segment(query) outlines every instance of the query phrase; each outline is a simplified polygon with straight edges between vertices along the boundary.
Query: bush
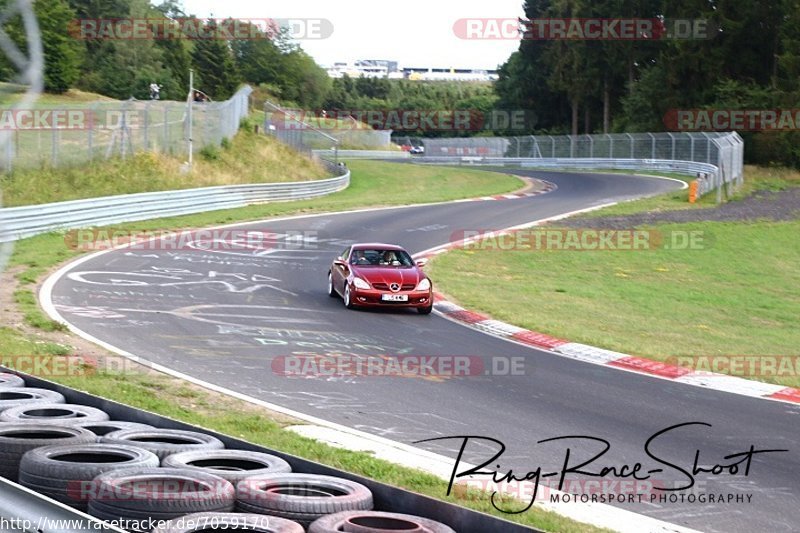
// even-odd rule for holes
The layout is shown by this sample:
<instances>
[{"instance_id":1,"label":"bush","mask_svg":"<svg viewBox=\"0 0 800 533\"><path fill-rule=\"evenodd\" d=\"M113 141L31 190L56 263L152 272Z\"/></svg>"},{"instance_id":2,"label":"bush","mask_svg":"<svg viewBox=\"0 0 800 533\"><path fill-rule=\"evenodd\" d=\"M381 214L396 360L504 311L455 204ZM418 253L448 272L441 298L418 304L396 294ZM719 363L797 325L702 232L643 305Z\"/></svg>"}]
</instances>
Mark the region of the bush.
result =
<instances>
[{"instance_id":1,"label":"bush","mask_svg":"<svg viewBox=\"0 0 800 533\"><path fill-rule=\"evenodd\" d=\"M200 150L200 154L205 160L212 161L218 160L220 157L220 151L216 146L212 145L208 145Z\"/></svg>"}]
</instances>

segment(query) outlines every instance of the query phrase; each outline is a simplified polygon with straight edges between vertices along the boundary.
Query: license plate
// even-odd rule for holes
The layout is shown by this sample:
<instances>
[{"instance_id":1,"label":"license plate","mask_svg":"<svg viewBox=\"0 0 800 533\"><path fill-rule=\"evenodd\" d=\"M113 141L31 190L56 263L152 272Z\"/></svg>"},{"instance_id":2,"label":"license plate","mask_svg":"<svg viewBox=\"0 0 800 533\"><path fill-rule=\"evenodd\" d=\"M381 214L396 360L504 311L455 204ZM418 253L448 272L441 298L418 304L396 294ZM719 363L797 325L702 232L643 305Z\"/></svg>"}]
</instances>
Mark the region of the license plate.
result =
<instances>
[{"instance_id":1,"label":"license plate","mask_svg":"<svg viewBox=\"0 0 800 533\"><path fill-rule=\"evenodd\" d=\"M381 297L383 301L398 302L408 302L408 296L403 294L382 294Z\"/></svg>"}]
</instances>

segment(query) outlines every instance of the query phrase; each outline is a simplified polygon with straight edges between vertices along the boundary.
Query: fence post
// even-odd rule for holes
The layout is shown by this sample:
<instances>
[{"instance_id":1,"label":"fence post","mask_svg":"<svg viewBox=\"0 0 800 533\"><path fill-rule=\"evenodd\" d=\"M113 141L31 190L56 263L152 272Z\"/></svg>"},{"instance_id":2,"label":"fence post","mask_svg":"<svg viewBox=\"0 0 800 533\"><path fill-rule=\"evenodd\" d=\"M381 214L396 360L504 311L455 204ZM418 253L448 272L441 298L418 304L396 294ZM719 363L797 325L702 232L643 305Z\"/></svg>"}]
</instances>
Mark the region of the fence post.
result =
<instances>
[{"instance_id":1,"label":"fence post","mask_svg":"<svg viewBox=\"0 0 800 533\"><path fill-rule=\"evenodd\" d=\"M6 170L9 174L13 169L13 152L12 143L7 141L6 144Z\"/></svg>"},{"instance_id":2,"label":"fence post","mask_svg":"<svg viewBox=\"0 0 800 533\"><path fill-rule=\"evenodd\" d=\"M87 144L88 158L90 162L93 160L93 132L94 124L92 120L87 130Z\"/></svg>"},{"instance_id":3,"label":"fence post","mask_svg":"<svg viewBox=\"0 0 800 533\"><path fill-rule=\"evenodd\" d=\"M58 156L58 130L54 128L52 131L51 161L52 166L55 167L57 166Z\"/></svg>"},{"instance_id":4,"label":"fence post","mask_svg":"<svg viewBox=\"0 0 800 533\"><path fill-rule=\"evenodd\" d=\"M162 153L167 153L172 151L168 149L169 143L169 136L168 113L168 105L165 105L164 110L164 115L163 119L164 121L163 136L162 149Z\"/></svg>"},{"instance_id":5,"label":"fence post","mask_svg":"<svg viewBox=\"0 0 800 533\"><path fill-rule=\"evenodd\" d=\"M152 102L145 105L144 114L144 127L143 136L144 150L148 152L150 147L149 142L149 108Z\"/></svg>"}]
</instances>

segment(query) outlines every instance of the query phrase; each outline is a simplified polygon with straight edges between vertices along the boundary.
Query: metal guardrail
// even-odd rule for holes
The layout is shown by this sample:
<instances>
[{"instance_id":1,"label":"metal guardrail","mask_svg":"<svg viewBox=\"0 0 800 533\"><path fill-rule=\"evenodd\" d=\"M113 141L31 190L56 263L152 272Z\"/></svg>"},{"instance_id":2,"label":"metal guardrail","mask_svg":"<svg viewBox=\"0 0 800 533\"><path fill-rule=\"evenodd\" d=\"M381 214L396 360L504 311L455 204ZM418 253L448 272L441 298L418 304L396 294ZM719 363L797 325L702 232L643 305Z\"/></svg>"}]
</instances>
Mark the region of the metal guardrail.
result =
<instances>
[{"instance_id":1,"label":"metal guardrail","mask_svg":"<svg viewBox=\"0 0 800 533\"><path fill-rule=\"evenodd\" d=\"M511 165L527 168L568 169L594 170L592 169L611 170L657 171L670 172L695 177L697 182L697 198L715 189L721 192L722 186L741 179L741 174L731 180L726 180L722 170L716 165L702 162L661 159L620 159L598 158L524 158L469 156L420 156L414 158L414 162L426 164L503 166ZM346 151L338 150L338 156L342 158L361 159L401 159L412 158L407 152L364 151ZM316 150L313 155L323 158L331 157L334 152L326 150Z\"/></svg>"},{"instance_id":2,"label":"metal guardrail","mask_svg":"<svg viewBox=\"0 0 800 533\"><path fill-rule=\"evenodd\" d=\"M207 211L242 207L255 203L315 198L347 188L350 181L350 171L345 167L336 166L336 171L342 175L317 181L224 186L183 190L133 194L0 209L0 243L13 241L56 230L88 227L197 213Z\"/></svg>"},{"instance_id":3,"label":"metal guardrail","mask_svg":"<svg viewBox=\"0 0 800 533\"><path fill-rule=\"evenodd\" d=\"M396 151L386 150L340 150L336 151L330 150L313 150L313 155L325 159L331 159L337 154L339 158L346 159L407 159L411 158L410 153L397 150Z\"/></svg>"},{"instance_id":4,"label":"metal guardrail","mask_svg":"<svg viewBox=\"0 0 800 533\"><path fill-rule=\"evenodd\" d=\"M0 477L0 531L12 533L67 533L82 532L111 533L125 533L125 531L78 511L63 504L42 496L26 488Z\"/></svg>"},{"instance_id":5,"label":"metal guardrail","mask_svg":"<svg viewBox=\"0 0 800 533\"><path fill-rule=\"evenodd\" d=\"M503 158L465 156L461 157L421 157L418 162L433 164L477 165L488 166L520 166L526 168L571 169L634 170L644 170L670 172L695 176L699 174L708 176L704 179L712 189L717 183L721 183L721 173L719 168L714 164L687 161L641 159L570 158Z\"/></svg>"},{"instance_id":6,"label":"metal guardrail","mask_svg":"<svg viewBox=\"0 0 800 533\"><path fill-rule=\"evenodd\" d=\"M566 136L533 135L518 137L473 137L424 139L425 153L424 159L447 157L501 158L509 160L522 159L542 161L542 167L552 168L550 161L575 160L573 164L562 163L563 168L610 168L608 161L614 161L615 168L627 169L666 170L659 167L631 165L655 164L662 165L664 161L675 162L675 168L665 169L680 172L682 168L691 163L714 165L710 177L699 179L695 193L698 197L712 190L716 190L718 203L722 200L723 184L726 188L726 193L729 198L734 188L742 185L744 144L742 139L736 132L692 133L669 133L638 133ZM588 162L593 162L591 167L581 166Z\"/></svg>"}]
</instances>

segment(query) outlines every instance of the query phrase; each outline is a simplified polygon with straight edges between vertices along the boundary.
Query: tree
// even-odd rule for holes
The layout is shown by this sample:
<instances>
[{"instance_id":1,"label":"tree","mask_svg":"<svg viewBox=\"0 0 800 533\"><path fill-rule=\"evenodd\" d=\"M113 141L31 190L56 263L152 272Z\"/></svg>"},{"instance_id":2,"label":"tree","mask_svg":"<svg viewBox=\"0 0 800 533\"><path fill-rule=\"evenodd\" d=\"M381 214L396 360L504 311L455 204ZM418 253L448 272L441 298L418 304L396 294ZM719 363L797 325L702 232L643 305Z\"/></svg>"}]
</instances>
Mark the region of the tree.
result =
<instances>
[{"instance_id":1,"label":"tree","mask_svg":"<svg viewBox=\"0 0 800 533\"><path fill-rule=\"evenodd\" d=\"M203 33L212 37L198 39L195 43L191 54L192 64L197 74L197 81L195 85L215 100L224 100L230 97L238 87L240 80L231 49L227 42L219 38L217 34L217 23L213 20L208 20L204 26Z\"/></svg>"}]
</instances>

